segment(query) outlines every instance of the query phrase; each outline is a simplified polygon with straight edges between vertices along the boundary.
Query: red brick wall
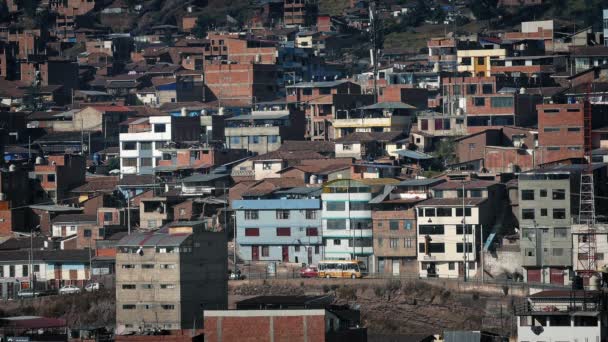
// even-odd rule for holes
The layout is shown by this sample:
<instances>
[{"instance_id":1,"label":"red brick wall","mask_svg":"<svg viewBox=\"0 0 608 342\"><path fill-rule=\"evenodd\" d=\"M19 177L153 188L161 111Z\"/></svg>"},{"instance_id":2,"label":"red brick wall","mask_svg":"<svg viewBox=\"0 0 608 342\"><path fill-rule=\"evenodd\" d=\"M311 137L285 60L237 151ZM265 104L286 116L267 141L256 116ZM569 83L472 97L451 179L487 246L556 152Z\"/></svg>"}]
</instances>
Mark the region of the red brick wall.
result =
<instances>
[{"instance_id":1,"label":"red brick wall","mask_svg":"<svg viewBox=\"0 0 608 342\"><path fill-rule=\"evenodd\" d=\"M540 163L545 163L568 158L580 158L584 156L584 108L583 104L545 104L537 106L538 114L538 138L540 150ZM569 131L569 129L578 129L578 131ZM554 129L557 131L547 131L547 129ZM558 148L560 150L553 150Z\"/></svg>"},{"instance_id":2,"label":"red brick wall","mask_svg":"<svg viewBox=\"0 0 608 342\"><path fill-rule=\"evenodd\" d=\"M246 342L261 341L269 341L271 332L270 329L270 321L271 317L206 317L204 321L205 331L205 341L209 342L230 341L242 341ZM303 341L304 335L304 319L306 318L307 335L308 341L325 341L325 318L323 314L318 316L273 316L273 339L276 341ZM221 320L220 324L221 328L221 341L218 337L218 320Z\"/></svg>"},{"instance_id":3,"label":"red brick wall","mask_svg":"<svg viewBox=\"0 0 608 342\"><path fill-rule=\"evenodd\" d=\"M491 172L514 172L514 166L516 166L516 170L525 171L534 168L533 155L521 150L513 148L505 149L507 148L499 148L489 146L485 148L484 166Z\"/></svg>"}]
</instances>

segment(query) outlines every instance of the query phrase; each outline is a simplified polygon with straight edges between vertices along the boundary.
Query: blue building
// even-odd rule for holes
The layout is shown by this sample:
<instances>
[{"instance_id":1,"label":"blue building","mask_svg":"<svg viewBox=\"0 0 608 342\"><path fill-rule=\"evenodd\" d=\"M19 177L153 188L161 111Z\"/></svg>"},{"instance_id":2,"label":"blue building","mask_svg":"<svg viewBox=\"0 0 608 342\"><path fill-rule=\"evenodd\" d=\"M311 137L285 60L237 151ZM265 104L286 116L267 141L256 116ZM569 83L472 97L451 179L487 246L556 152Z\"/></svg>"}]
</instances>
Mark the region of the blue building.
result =
<instances>
[{"instance_id":1,"label":"blue building","mask_svg":"<svg viewBox=\"0 0 608 342\"><path fill-rule=\"evenodd\" d=\"M322 256L321 211L320 188L308 188L304 187L275 191L269 194L251 196L243 195L244 200L236 200L232 202L232 207L236 214L236 230L237 252L240 258L246 261L268 261L316 264Z\"/></svg>"}]
</instances>

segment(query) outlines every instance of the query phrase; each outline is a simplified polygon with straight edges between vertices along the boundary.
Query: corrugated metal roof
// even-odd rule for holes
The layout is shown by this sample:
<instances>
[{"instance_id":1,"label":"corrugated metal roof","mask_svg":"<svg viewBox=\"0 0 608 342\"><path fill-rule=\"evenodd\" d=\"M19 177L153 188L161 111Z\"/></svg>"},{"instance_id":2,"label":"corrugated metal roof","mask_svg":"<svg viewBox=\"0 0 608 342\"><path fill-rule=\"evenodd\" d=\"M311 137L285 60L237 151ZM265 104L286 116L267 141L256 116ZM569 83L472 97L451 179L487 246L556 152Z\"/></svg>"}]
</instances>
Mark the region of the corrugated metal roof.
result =
<instances>
[{"instance_id":1,"label":"corrugated metal roof","mask_svg":"<svg viewBox=\"0 0 608 342\"><path fill-rule=\"evenodd\" d=\"M410 180L405 180L397 184L397 186L427 186L445 182L445 180L443 179L414 179Z\"/></svg>"},{"instance_id":2,"label":"corrugated metal roof","mask_svg":"<svg viewBox=\"0 0 608 342\"><path fill-rule=\"evenodd\" d=\"M285 119L289 118L289 114L281 113L280 114L274 113L267 113L269 114L241 115L226 119L226 121L235 121L256 120L272 120Z\"/></svg>"},{"instance_id":3,"label":"corrugated metal roof","mask_svg":"<svg viewBox=\"0 0 608 342\"><path fill-rule=\"evenodd\" d=\"M208 182L228 177L231 176L228 174L196 174L185 178L180 181L183 183L206 182Z\"/></svg>"},{"instance_id":4,"label":"corrugated metal roof","mask_svg":"<svg viewBox=\"0 0 608 342\"><path fill-rule=\"evenodd\" d=\"M382 103L377 103L370 105L358 108L359 109L363 110L382 109L416 109L416 107L410 105L405 103L399 102L380 102Z\"/></svg>"},{"instance_id":5,"label":"corrugated metal roof","mask_svg":"<svg viewBox=\"0 0 608 342\"><path fill-rule=\"evenodd\" d=\"M180 246L185 240L189 238L191 234L184 233L182 234L170 234L155 232L150 232L148 233L136 233L126 236L120 240L117 244L117 246L142 246L146 247L167 246Z\"/></svg>"},{"instance_id":6,"label":"corrugated metal roof","mask_svg":"<svg viewBox=\"0 0 608 342\"><path fill-rule=\"evenodd\" d=\"M433 159L434 157L430 155L421 152L409 150L403 149L405 150L398 150L394 152L398 154L398 155L404 157L412 159L420 160L424 160Z\"/></svg>"},{"instance_id":7,"label":"corrugated metal roof","mask_svg":"<svg viewBox=\"0 0 608 342\"><path fill-rule=\"evenodd\" d=\"M320 196L322 188L318 187L295 187L295 188L280 190L274 192L275 194L298 195L319 196Z\"/></svg>"},{"instance_id":8,"label":"corrugated metal roof","mask_svg":"<svg viewBox=\"0 0 608 342\"><path fill-rule=\"evenodd\" d=\"M320 209L321 205L320 199L263 199L259 200L236 200L232 202L232 208L236 210L261 210L288 209L292 210L307 209Z\"/></svg>"}]
</instances>

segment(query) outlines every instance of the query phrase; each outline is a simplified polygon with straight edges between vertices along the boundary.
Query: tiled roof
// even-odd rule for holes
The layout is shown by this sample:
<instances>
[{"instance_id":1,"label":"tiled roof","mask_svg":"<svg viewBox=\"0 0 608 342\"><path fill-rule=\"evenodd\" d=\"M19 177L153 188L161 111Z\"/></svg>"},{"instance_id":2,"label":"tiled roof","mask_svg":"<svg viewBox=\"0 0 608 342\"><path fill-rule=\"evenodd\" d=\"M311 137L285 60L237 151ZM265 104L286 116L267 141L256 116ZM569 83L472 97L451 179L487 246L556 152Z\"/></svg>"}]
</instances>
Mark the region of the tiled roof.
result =
<instances>
[{"instance_id":1,"label":"tiled roof","mask_svg":"<svg viewBox=\"0 0 608 342\"><path fill-rule=\"evenodd\" d=\"M119 182L118 181L118 185L125 186L129 186L148 185L155 184L155 179L156 179L154 175L123 175Z\"/></svg>"},{"instance_id":2,"label":"tiled roof","mask_svg":"<svg viewBox=\"0 0 608 342\"><path fill-rule=\"evenodd\" d=\"M87 178L85 184L82 185L71 190L71 192L79 193L96 192L109 192L114 190L119 181L118 177L107 177L91 177Z\"/></svg>"}]
</instances>

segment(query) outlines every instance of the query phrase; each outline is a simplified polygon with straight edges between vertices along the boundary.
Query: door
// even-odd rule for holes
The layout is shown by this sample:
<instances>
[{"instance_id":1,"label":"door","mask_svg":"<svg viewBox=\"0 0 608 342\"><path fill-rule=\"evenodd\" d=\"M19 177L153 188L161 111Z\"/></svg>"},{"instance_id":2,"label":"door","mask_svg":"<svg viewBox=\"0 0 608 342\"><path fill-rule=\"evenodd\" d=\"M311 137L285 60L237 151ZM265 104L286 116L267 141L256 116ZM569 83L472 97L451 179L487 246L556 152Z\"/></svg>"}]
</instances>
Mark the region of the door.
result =
<instances>
[{"instance_id":1,"label":"door","mask_svg":"<svg viewBox=\"0 0 608 342\"><path fill-rule=\"evenodd\" d=\"M285 262L289 262L289 246L282 246L282 261Z\"/></svg>"},{"instance_id":2,"label":"door","mask_svg":"<svg viewBox=\"0 0 608 342\"><path fill-rule=\"evenodd\" d=\"M399 276L400 274L400 261L397 259L392 261L392 275L395 276Z\"/></svg>"},{"instance_id":3,"label":"door","mask_svg":"<svg viewBox=\"0 0 608 342\"><path fill-rule=\"evenodd\" d=\"M312 247L308 247L307 249L308 265L312 264Z\"/></svg>"},{"instance_id":4,"label":"door","mask_svg":"<svg viewBox=\"0 0 608 342\"><path fill-rule=\"evenodd\" d=\"M564 285L564 277L563 270L558 268L550 268L550 282L551 284L555 284Z\"/></svg>"},{"instance_id":5,"label":"door","mask_svg":"<svg viewBox=\"0 0 608 342\"><path fill-rule=\"evenodd\" d=\"M256 245L252 246L251 245L252 261L259 261L259 246L254 246Z\"/></svg>"},{"instance_id":6,"label":"door","mask_svg":"<svg viewBox=\"0 0 608 342\"><path fill-rule=\"evenodd\" d=\"M539 269L528 269L527 272L527 282L530 283L540 283L541 281L541 270Z\"/></svg>"}]
</instances>

